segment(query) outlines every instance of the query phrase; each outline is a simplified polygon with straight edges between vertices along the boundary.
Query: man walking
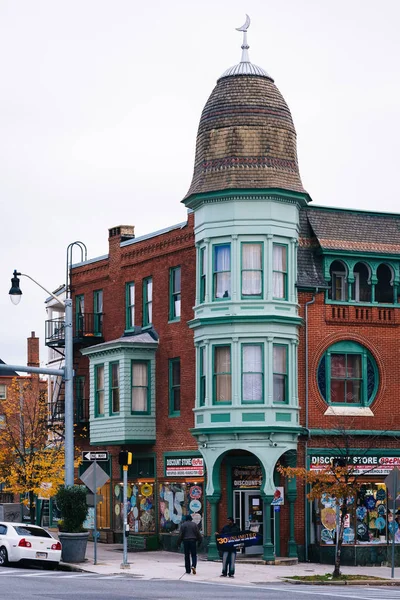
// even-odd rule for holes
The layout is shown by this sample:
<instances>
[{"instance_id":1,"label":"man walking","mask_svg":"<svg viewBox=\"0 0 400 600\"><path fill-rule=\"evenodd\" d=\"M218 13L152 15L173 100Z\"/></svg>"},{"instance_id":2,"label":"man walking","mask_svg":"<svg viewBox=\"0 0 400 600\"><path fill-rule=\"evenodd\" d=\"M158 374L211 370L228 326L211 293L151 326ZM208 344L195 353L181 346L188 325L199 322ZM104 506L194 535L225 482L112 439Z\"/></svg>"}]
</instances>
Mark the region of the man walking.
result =
<instances>
[{"instance_id":1,"label":"man walking","mask_svg":"<svg viewBox=\"0 0 400 600\"><path fill-rule=\"evenodd\" d=\"M233 578L235 571L236 548L232 546L227 550L223 550L222 561L222 572L221 577L225 577L228 575ZM217 535L223 536L224 535L237 535L240 531L238 527L234 522L233 517L228 517L227 523L221 530Z\"/></svg>"},{"instance_id":2,"label":"man walking","mask_svg":"<svg viewBox=\"0 0 400 600\"><path fill-rule=\"evenodd\" d=\"M202 539L198 526L193 521L191 515L187 515L185 521L181 526L178 538L178 548L183 541L184 548L185 564L186 573L190 574L191 571L194 575L196 574L197 558L197 551L196 544L201 543Z\"/></svg>"}]
</instances>

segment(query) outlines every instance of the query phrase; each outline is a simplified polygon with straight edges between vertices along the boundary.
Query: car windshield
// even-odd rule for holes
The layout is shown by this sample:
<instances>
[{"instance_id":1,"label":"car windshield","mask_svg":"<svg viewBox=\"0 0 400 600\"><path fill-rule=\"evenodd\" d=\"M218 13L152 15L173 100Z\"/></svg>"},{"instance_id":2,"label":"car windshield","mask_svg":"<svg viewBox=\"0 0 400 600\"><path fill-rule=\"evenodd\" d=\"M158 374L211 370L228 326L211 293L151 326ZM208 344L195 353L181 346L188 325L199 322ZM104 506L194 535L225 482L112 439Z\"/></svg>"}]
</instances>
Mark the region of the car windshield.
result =
<instances>
[{"instance_id":1,"label":"car windshield","mask_svg":"<svg viewBox=\"0 0 400 600\"><path fill-rule=\"evenodd\" d=\"M31 527L28 525L24 526L15 526L15 529L18 535L23 536L27 536L44 537L51 538L52 536L45 530L41 528L37 527Z\"/></svg>"}]
</instances>

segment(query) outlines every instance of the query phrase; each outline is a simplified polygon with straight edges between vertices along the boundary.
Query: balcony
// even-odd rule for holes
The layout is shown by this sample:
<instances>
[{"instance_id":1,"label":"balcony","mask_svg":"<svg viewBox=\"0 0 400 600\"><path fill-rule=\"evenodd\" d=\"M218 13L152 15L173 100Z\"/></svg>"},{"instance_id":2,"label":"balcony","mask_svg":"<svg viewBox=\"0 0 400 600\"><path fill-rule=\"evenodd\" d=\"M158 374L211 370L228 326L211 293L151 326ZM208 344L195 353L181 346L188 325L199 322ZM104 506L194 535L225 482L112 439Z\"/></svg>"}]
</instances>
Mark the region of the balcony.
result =
<instances>
[{"instance_id":1,"label":"balcony","mask_svg":"<svg viewBox=\"0 0 400 600\"><path fill-rule=\"evenodd\" d=\"M399 325L399 309L389 307L373 306L367 306L326 304L325 309L325 319L327 323L334 324L339 324L366 325L364 324L383 326L394 326Z\"/></svg>"},{"instance_id":2,"label":"balcony","mask_svg":"<svg viewBox=\"0 0 400 600\"><path fill-rule=\"evenodd\" d=\"M86 346L90 346L99 343L103 341L103 313L84 313L86 314L75 315L73 337L74 344L80 344ZM45 321L45 344L50 347L65 347L65 326L63 317Z\"/></svg>"}]
</instances>

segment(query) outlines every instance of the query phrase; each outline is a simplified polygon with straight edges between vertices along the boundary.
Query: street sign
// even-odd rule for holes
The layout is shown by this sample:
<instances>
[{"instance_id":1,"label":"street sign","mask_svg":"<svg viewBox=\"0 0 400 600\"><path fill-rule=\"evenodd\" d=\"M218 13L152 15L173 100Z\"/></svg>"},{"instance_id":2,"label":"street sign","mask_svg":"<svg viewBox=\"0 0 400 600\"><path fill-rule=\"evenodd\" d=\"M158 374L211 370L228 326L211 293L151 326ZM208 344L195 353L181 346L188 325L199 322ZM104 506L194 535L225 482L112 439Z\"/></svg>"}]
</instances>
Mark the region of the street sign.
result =
<instances>
[{"instance_id":1,"label":"street sign","mask_svg":"<svg viewBox=\"0 0 400 600\"><path fill-rule=\"evenodd\" d=\"M108 461L109 459L109 454L107 451L103 452L91 451L83 451L82 454L82 460L91 461Z\"/></svg>"},{"instance_id":2,"label":"street sign","mask_svg":"<svg viewBox=\"0 0 400 600\"><path fill-rule=\"evenodd\" d=\"M397 498L400 490L400 472L398 468L394 467L390 473L385 479L384 482L387 488L389 497L393 499Z\"/></svg>"},{"instance_id":3,"label":"street sign","mask_svg":"<svg viewBox=\"0 0 400 600\"><path fill-rule=\"evenodd\" d=\"M88 468L80 477L84 484L94 493L97 489L102 487L110 478L108 474L101 468L101 466L93 462Z\"/></svg>"}]
</instances>

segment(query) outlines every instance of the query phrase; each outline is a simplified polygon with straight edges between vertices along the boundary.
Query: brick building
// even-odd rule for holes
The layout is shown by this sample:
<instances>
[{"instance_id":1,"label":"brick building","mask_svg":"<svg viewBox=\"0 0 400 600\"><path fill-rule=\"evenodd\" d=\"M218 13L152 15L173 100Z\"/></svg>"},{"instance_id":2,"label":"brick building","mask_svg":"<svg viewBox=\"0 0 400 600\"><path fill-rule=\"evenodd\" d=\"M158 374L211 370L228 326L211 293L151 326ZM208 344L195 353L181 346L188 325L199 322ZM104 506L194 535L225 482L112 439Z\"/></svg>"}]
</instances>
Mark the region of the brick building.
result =
<instances>
[{"instance_id":1,"label":"brick building","mask_svg":"<svg viewBox=\"0 0 400 600\"><path fill-rule=\"evenodd\" d=\"M397 338L399 318L400 216L313 206L302 184L297 161L296 133L288 106L268 73L250 62L245 33L241 61L220 77L200 117L192 185L183 201L188 209L187 221L136 239L132 225L109 229L109 254L73 266L70 275L75 308L76 410L85 448L109 449L111 460L103 466L111 478L101 490L98 519L104 540L120 539L122 528L122 487L117 455L121 448L133 451L134 461L129 470L129 524L132 539L159 539L165 548L176 548L176 534L183 514L190 512L204 531L209 558L218 556L213 535L229 512L240 526L261 532L264 544L246 549L272 561L276 555L329 560L333 544L332 530L324 522L324 509L332 509L329 498L320 506L306 502L304 489L294 481L284 484L276 470L277 462L315 467L336 455L332 442L340 420L353 435L352 455L361 468L366 461L377 466L366 474L349 515L346 542L349 558L371 563L388 551L390 514L383 479L399 461L396 387L399 376ZM55 335L58 320L49 320L47 345L62 348L64 337ZM81 464L80 475L89 465Z\"/></svg>"}]
</instances>

